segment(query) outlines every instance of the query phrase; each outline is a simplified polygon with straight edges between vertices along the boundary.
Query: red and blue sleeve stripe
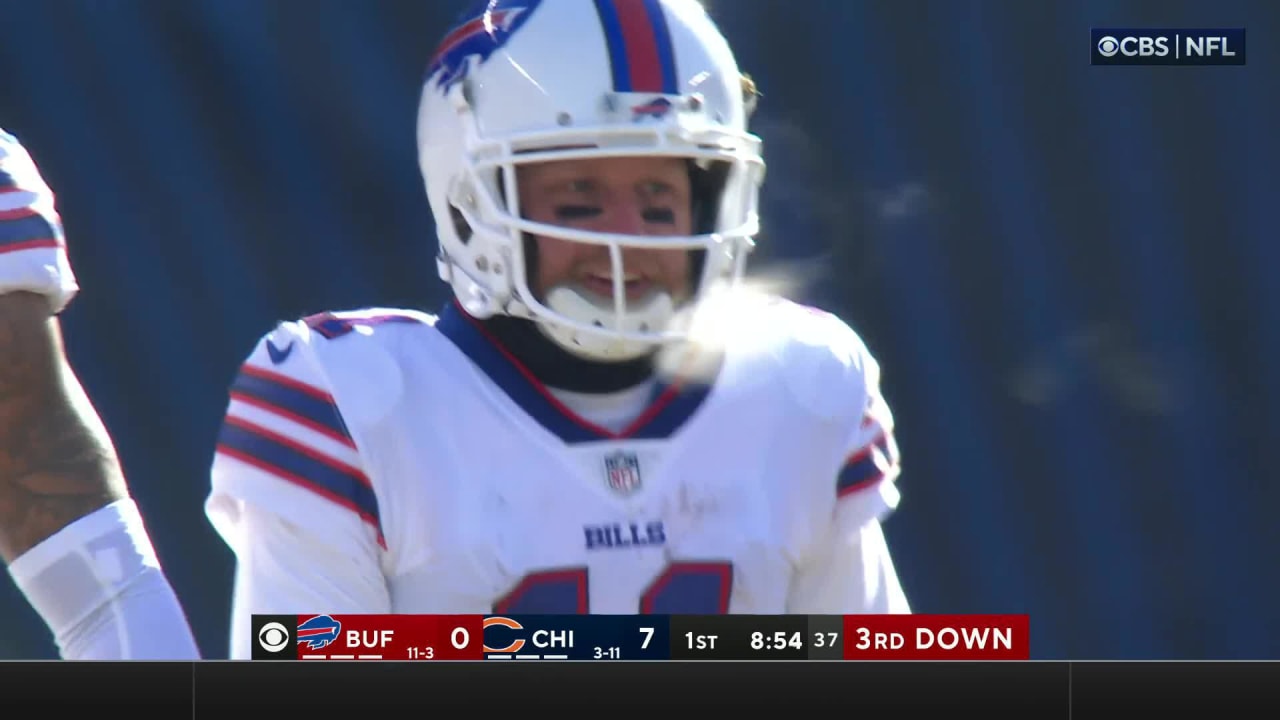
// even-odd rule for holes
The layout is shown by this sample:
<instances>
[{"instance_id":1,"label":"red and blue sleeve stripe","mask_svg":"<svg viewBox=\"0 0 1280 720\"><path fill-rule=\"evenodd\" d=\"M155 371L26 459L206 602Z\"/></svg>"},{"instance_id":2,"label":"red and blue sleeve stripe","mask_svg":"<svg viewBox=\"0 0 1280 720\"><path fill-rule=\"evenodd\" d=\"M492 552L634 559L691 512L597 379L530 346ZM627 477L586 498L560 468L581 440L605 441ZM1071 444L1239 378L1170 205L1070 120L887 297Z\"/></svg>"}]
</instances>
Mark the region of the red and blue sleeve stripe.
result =
<instances>
[{"instance_id":1,"label":"red and blue sleeve stripe","mask_svg":"<svg viewBox=\"0 0 1280 720\"><path fill-rule=\"evenodd\" d=\"M259 421L237 415L234 406L228 413L218 438L217 453L247 464L322 497L353 512L377 531L379 542L383 543L379 506L371 481L362 469L321 450L297 431L289 432L291 427L304 428L350 451L354 463L356 445L331 395L319 388L282 374L247 364L232 385L230 396L233 401L266 412Z\"/></svg>"},{"instance_id":2,"label":"red and blue sleeve stripe","mask_svg":"<svg viewBox=\"0 0 1280 720\"><path fill-rule=\"evenodd\" d=\"M56 248L62 246L60 226L55 222L29 206L10 210L0 210L0 253L9 252L33 248ZM0 193L16 192L20 190L11 175L0 169Z\"/></svg>"},{"instance_id":3,"label":"red and blue sleeve stripe","mask_svg":"<svg viewBox=\"0 0 1280 720\"><path fill-rule=\"evenodd\" d=\"M322 390L285 375L246 364L232 385L230 391L231 398L273 413L323 435L354 450L355 444L331 396Z\"/></svg>"},{"instance_id":4,"label":"red and blue sleeve stripe","mask_svg":"<svg viewBox=\"0 0 1280 720\"><path fill-rule=\"evenodd\" d=\"M286 436L259 425L230 415L224 422L218 440L218 452L245 463L306 489L352 511L379 531L379 540L381 543L380 520L377 500L370 481L359 469L340 462Z\"/></svg>"},{"instance_id":5,"label":"red and blue sleeve stripe","mask_svg":"<svg viewBox=\"0 0 1280 720\"><path fill-rule=\"evenodd\" d=\"M678 93L673 43L659 0L594 0L607 42L615 92L674 94Z\"/></svg>"},{"instance_id":6,"label":"red and blue sleeve stripe","mask_svg":"<svg viewBox=\"0 0 1280 720\"><path fill-rule=\"evenodd\" d=\"M885 477L897 465L896 452L891 435L882 431L874 441L848 457L845 464L838 475L836 485L837 497L844 497L874 485Z\"/></svg>"}]
</instances>

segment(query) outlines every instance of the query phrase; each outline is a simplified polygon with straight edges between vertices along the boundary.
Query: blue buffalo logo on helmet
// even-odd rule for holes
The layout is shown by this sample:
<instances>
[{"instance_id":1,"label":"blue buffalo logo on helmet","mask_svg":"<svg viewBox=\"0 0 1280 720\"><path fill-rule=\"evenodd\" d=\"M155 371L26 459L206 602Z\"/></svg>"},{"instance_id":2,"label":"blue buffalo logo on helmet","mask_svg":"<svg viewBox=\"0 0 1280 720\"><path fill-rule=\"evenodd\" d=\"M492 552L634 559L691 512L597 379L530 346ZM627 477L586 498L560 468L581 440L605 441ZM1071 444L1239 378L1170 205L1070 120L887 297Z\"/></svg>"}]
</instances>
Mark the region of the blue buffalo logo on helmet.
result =
<instances>
[{"instance_id":1,"label":"blue buffalo logo on helmet","mask_svg":"<svg viewBox=\"0 0 1280 720\"><path fill-rule=\"evenodd\" d=\"M639 121L645 119L660 119L666 116L673 108L673 103L667 97L658 97L638 105L632 106L631 110L633 119Z\"/></svg>"},{"instance_id":2,"label":"blue buffalo logo on helmet","mask_svg":"<svg viewBox=\"0 0 1280 720\"><path fill-rule=\"evenodd\" d=\"M456 26L447 34L430 61L427 72L428 79L440 75L436 81L438 91L446 92L455 84L465 78L470 66L469 58L475 57L477 62L482 63L488 60L492 54L505 45L538 6L542 0L486 0L477 3L464 13Z\"/></svg>"}]
</instances>

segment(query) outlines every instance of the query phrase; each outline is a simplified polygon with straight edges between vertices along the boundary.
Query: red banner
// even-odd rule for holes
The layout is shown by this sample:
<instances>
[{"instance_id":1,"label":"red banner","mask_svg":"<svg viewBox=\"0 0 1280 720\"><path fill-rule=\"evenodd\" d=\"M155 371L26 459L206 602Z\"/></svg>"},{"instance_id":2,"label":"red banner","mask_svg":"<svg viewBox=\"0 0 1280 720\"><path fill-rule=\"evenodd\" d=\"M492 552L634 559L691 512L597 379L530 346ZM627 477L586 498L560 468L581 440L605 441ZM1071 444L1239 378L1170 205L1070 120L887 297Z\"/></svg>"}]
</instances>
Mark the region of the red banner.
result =
<instances>
[{"instance_id":1,"label":"red banner","mask_svg":"<svg viewBox=\"0 0 1280 720\"><path fill-rule=\"evenodd\" d=\"M917 615L851 615L844 618L844 658L852 660L1029 660L1029 617L1025 615Z\"/></svg>"},{"instance_id":2,"label":"red banner","mask_svg":"<svg viewBox=\"0 0 1280 720\"><path fill-rule=\"evenodd\" d=\"M317 616L298 616L297 639L298 658L304 660L483 660L483 615L322 615Z\"/></svg>"}]
</instances>

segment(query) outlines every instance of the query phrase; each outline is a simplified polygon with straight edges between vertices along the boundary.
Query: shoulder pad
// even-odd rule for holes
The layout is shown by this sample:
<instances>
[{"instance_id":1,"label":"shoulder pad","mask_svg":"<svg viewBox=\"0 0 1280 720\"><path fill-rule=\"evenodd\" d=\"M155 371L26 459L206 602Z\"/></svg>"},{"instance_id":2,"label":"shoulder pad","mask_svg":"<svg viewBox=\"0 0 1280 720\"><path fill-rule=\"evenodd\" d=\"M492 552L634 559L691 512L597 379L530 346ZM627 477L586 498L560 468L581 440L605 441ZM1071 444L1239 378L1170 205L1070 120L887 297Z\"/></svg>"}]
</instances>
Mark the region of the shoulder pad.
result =
<instances>
[{"instance_id":1,"label":"shoulder pad","mask_svg":"<svg viewBox=\"0 0 1280 720\"><path fill-rule=\"evenodd\" d=\"M333 340L355 334L369 336L375 334L376 329L385 325L435 325L435 316L417 311L391 308L368 308L359 310L336 312L331 311L319 313L305 317L298 321L312 332L324 339Z\"/></svg>"},{"instance_id":2,"label":"shoulder pad","mask_svg":"<svg viewBox=\"0 0 1280 720\"><path fill-rule=\"evenodd\" d=\"M836 419L852 415L861 418L868 399L868 389L878 382L879 367L863 341L847 323L830 313L789 302L781 302L771 311L777 315L770 320L785 332L785 339L778 349L784 379L799 401L823 419Z\"/></svg>"},{"instance_id":3,"label":"shoulder pad","mask_svg":"<svg viewBox=\"0 0 1280 720\"><path fill-rule=\"evenodd\" d=\"M355 429L379 422L394 406L402 394L403 378L397 333L392 326L434 324L434 317L410 311L375 308L348 312L324 312L295 321L283 322L262 338L250 359L251 364L325 390L331 395L345 422Z\"/></svg>"}]
</instances>

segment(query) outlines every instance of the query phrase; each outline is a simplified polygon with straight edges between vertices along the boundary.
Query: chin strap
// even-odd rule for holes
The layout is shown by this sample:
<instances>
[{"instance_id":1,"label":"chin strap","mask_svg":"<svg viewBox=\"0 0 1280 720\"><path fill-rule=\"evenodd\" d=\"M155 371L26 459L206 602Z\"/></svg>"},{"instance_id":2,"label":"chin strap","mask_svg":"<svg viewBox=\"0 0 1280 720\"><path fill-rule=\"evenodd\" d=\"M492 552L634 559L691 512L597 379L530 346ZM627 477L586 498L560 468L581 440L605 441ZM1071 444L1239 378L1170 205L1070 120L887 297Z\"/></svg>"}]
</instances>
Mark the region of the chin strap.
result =
<instances>
[{"instance_id":1,"label":"chin strap","mask_svg":"<svg viewBox=\"0 0 1280 720\"><path fill-rule=\"evenodd\" d=\"M615 317L613 304L595 301L569 286L560 285L547 292L546 305L554 312L584 325L618 330L626 334L657 333L666 328L674 314L674 303L671 296L664 292L653 293L644 300L628 307L628 312L623 316L621 327L614 328ZM615 338L546 321L538 321L538 327L551 339L573 354L592 360L617 361L633 359L652 353L656 343Z\"/></svg>"}]
</instances>

